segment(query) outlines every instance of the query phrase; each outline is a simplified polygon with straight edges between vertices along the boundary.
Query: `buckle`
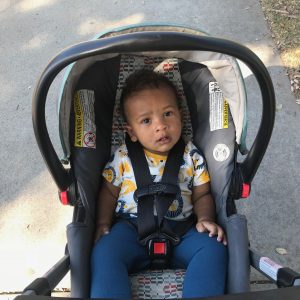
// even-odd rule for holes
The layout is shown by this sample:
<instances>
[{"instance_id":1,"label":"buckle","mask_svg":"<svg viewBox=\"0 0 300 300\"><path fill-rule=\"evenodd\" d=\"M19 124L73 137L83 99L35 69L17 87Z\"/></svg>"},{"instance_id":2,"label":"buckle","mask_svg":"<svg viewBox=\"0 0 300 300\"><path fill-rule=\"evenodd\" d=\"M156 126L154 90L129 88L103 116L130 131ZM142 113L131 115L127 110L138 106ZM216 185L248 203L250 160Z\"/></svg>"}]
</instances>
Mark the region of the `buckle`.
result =
<instances>
[{"instance_id":1,"label":"buckle","mask_svg":"<svg viewBox=\"0 0 300 300\"><path fill-rule=\"evenodd\" d=\"M154 241L153 244L153 254L156 255L166 255L167 251L167 246L165 241L161 242L162 241L157 242L159 241Z\"/></svg>"},{"instance_id":2,"label":"buckle","mask_svg":"<svg viewBox=\"0 0 300 300\"><path fill-rule=\"evenodd\" d=\"M164 258L168 259L170 253L170 249L171 249L169 240L165 239L161 238L163 239L155 238L157 239L150 239L148 242L148 247L149 255L152 260L155 259L159 259Z\"/></svg>"}]
</instances>

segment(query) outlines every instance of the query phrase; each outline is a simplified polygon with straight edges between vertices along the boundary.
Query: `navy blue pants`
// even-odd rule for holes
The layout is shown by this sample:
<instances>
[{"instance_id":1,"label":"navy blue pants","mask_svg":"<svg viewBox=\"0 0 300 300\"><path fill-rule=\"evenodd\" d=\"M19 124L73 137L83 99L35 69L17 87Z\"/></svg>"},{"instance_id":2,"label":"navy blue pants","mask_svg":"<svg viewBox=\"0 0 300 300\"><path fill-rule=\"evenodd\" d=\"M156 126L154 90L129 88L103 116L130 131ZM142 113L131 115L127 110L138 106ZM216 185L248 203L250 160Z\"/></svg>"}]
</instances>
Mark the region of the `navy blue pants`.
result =
<instances>
[{"instance_id":1,"label":"navy blue pants","mask_svg":"<svg viewBox=\"0 0 300 300\"><path fill-rule=\"evenodd\" d=\"M118 222L112 228L109 234L103 236L94 246L91 259L91 298L131 298L130 283L128 273L132 273L147 269L150 264L148 253L145 247L141 246L138 241L138 237L136 229L131 225L126 222ZM227 248L213 237L209 237L207 233L199 233L195 228L191 228L182 238L180 244L174 247L171 264L172 268L181 268L186 269L183 290L183 298L190 298L197 297L212 296L224 294L227 266Z\"/></svg>"}]
</instances>

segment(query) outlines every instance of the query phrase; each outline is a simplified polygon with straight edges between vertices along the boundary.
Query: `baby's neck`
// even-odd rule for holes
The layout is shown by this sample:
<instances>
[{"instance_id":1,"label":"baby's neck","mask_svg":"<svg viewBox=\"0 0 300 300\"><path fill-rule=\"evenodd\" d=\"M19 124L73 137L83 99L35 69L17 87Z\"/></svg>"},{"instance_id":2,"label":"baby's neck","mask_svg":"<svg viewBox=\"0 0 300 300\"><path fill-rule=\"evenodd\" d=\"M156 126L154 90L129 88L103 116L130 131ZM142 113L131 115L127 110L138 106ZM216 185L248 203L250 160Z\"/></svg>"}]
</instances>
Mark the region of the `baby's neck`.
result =
<instances>
[{"instance_id":1,"label":"baby's neck","mask_svg":"<svg viewBox=\"0 0 300 300\"><path fill-rule=\"evenodd\" d=\"M169 150L168 152L164 152L154 151L144 148L144 151L147 155L147 153L151 155L165 157L167 157L169 153Z\"/></svg>"}]
</instances>

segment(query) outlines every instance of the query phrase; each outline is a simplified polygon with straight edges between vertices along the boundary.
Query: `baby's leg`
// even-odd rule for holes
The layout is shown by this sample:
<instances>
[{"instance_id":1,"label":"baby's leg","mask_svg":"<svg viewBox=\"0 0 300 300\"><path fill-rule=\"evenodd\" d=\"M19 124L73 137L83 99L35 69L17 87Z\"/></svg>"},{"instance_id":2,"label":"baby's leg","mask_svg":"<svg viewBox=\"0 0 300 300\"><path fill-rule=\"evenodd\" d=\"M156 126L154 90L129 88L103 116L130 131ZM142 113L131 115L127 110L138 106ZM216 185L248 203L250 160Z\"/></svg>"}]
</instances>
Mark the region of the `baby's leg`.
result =
<instances>
[{"instance_id":1,"label":"baby's leg","mask_svg":"<svg viewBox=\"0 0 300 300\"><path fill-rule=\"evenodd\" d=\"M119 222L113 226L109 234L105 235L97 242L92 251L91 264L91 298L131 298L130 284L128 274L129 271L137 271L146 268L149 264L149 259L146 249L139 244L137 232L135 228L126 222Z\"/></svg>"},{"instance_id":2,"label":"baby's leg","mask_svg":"<svg viewBox=\"0 0 300 300\"><path fill-rule=\"evenodd\" d=\"M227 266L227 251L226 246L219 242L213 237L209 237L207 233L200 233L194 228L192 228L183 236L180 244L174 248L174 253L172 261L173 261L174 267L186 268L186 272L183 290L183 298L203 297L214 296L224 294L225 289Z\"/></svg>"}]
</instances>

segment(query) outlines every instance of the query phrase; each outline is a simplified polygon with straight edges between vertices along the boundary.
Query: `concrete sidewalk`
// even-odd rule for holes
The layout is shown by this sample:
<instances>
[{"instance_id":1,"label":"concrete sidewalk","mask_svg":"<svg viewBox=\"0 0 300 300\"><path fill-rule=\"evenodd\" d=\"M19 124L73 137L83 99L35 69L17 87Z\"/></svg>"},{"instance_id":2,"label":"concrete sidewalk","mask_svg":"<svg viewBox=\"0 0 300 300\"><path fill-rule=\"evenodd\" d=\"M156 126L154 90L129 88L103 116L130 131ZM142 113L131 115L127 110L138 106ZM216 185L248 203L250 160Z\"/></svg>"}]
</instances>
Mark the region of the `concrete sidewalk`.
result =
<instances>
[{"instance_id":1,"label":"concrete sidewalk","mask_svg":"<svg viewBox=\"0 0 300 300\"><path fill-rule=\"evenodd\" d=\"M5 292L21 291L28 283L48 270L63 254L66 241L65 228L72 217L72 208L60 206L57 196L57 189L44 164L36 144L32 128L31 115L31 100L34 87L40 74L52 57L60 50L72 44L91 39L96 33L109 28L141 22L175 23L202 29L214 36L231 39L247 46L259 56L268 68L275 87L278 106L277 116L273 136L265 157L254 180L250 198L239 202L239 211L248 215L250 240L253 248L280 263L300 271L300 207L299 203L300 137L299 133L300 109L290 91L290 85L273 42L262 12L259 1L233 0L203 0L159 1L142 0L86 1L30 0L14 1L2 0L0 4L0 43L1 47L0 80L1 98L0 103L1 137L2 143L0 161L1 166L0 175L0 262L1 270L0 291ZM256 132L260 116L260 92L251 73L245 67L244 72L249 101L249 132L248 143L250 146ZM51 138L60 153L55 102L58 94L59 80L56 80L50 90L47 108L47 120ZM288 254L281 255L276 252L276 248L285 248ZM69 288L69 281L67 277L60 286Z\"/></svg>"}]
</instances>

